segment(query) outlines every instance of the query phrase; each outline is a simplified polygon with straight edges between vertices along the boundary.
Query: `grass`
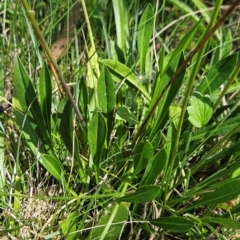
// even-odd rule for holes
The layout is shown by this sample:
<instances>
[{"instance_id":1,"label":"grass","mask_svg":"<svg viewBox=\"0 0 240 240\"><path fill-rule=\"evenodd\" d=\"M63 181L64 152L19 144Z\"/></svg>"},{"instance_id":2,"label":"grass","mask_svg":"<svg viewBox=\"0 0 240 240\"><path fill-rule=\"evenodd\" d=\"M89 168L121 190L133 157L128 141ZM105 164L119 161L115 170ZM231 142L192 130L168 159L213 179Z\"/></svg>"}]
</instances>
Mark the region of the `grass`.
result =
<instances>
[{"instance_id":1,"label":"grass","mask_svg":"<svg viewBox=\"0 0 240 240\"><path fill-rule=\"evenodd\" d=\"M93 1L87 4L84 0L78 2L50 1L48 7L44 1L29 3L23 0L16 3L4 0L1 4L1 58L0 63L1 101L9 106L1 116L0 155L0 167L1 221L0 234L2 239L187 239L238 239L239 197L240 190L239 171L239 61L238 57L239 34L237 1L227 7L217 0L213 6L197 1L121 1ZM72 34L71 18L77 9L81 12L80 20ZM60 43L64 43L63 52L53 56L53 46ZM59 26L67 26L66 31L58 30ZM63 31L70 35L62 36ZM60 56L55 62L54 56Z\"/></svg>"}]
</instances>

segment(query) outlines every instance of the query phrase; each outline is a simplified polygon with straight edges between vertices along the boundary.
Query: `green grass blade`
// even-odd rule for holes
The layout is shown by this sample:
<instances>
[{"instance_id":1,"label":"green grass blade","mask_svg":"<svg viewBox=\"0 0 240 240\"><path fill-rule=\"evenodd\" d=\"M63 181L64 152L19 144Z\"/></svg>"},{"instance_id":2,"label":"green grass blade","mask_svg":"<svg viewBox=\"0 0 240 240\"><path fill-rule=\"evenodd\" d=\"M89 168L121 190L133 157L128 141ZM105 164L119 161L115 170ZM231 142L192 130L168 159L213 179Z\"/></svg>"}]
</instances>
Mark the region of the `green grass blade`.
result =
<instances>
[{"instance_id":1,"label":"green grass blade","mask_svg":"<svg viewBox=\"0 0 240 240\"><path fill-rule=\"evenodd\" d=\"M160 187L152 185L146 185L141 187L140 187L133 193L127 194L119 199L120 201L124 201L134 203L142 203L149 202L155 199L158 195L160 191Z\"/></svg>"},{"instance_id":2,"label":"green grass blade","mask_svg":"<svg viewBox=\"0 0 240 240\"><path fill-rule=\"evenodd\" d=\"M125 6L125 2L124 0L120 1L116 0L112 0L113 7L115 20L116 28L117 40L117 44L119 48L123 51L125 57L126 53L127 34L127 22L128 22L127 18L127 14L125 14L126 9Z\"/></svg>"},{"instance_id":3,"label":"green grass blade","mask_svg":"<svg viewBox=\"0 0 240 240\"><path fill-rule=\"evenodd\" d=\"M140 72L141 74L145 72L146 58L147 53L149 50L149 45L150 41L153 31L154 16L154 12L152 7L151 4L148 4L148 5L144 11L140 20L138 27L138 42L137 40L138 46L138 51L140 59Z\"/></svg>"},{"instance_id":4,"label":"green grass blade","mask_svg":"<svg viewBox=\"0 0 240 240\"><path fill-rule=\"evenodd\" d=\"M226 180L226 182L224 183L214 191L206 194L199 200L193 204L192 203L191 207L186 208L185 211L194 208L198 206L209 205L214 205L230 201L238 197L240 193L240 180L238 179L229 179L231 180Z\"/></svg>"},{"instance_id":5,"label":"green grass blade","mask_svg":"<svg viewBox=\"0 0 240 240\"><path fill-rule=\"evenodd\" d=\"M183 217L160 217L162 218L154 219L150 220L151 223L159 227L172 232L186 232L195 225L194 224L192 221L191 221Z\"/></svg>"},{"instance_id":6,"label":"green grass blade","mask_svg":"<svg viewBox=\"0 0 240 240\"><path fill-rule=\"evenodd\" d=\"M201 221L206 221L204 222L210 223L217 224L225 228L234 229L240 229L240 225L239 221L227 218L215 217L205 217L201 218Z\"/></svg>"},{"instance_id":7,"label":"green grass blade","mask_svg":"<svg viewBox=\"0 0 240 240\"><path fill-rule=\"evenodd\" d=\"M150 185L154 183L163 170L166 164L167 160L167 155L165 149L161 149L154 157L150 158L150 159L146 167L146 169L140 183L140 187L146 185Z\"/></svg>"},{"instance_id":8,"label":"green grass blade","mask_svg":"<svg viewBox=\"0 0 240 240\"><path fill-rule=\"evenodd\" d=\"M101 218L98 224L96 224L92 231L87 239L89 240L96 239L103 239L113 240L118 239L124 227L125 222L127 221L128 215L128 209L125 204L120 203L122 204L117 204L112 207L112 211L111 211L106 215L101 217Z\"/></svg>"},{"instance_id":9,"label":"green grass blade","mask_svg":"<svg viewBox=\"0 0 240 240\"><path fill-rule=\"evenodd\" d=\"M88 139L90 152L93 158L94 165L96 170L96 177L97 181L98 181L100 170L100 160L104 145L106 140L107 132L107 128L105 120L103 116L100 112L95 112L89 124L88 131Z\"/></svg>"},{"instance_id":10,"label":"green grass blade","mask_svg":"<svg viewBox=\"0 0 240 240\"><path fill-rule=\"evenodd\" d=\"M143 142L139 143L134 150L133 154L133 158L134 170L132 178L133 178L140 172L144 169L145 169L148 163L153 156L154 152L154 150L152 144L148 141Z\"/></svg>"}]
</instances>

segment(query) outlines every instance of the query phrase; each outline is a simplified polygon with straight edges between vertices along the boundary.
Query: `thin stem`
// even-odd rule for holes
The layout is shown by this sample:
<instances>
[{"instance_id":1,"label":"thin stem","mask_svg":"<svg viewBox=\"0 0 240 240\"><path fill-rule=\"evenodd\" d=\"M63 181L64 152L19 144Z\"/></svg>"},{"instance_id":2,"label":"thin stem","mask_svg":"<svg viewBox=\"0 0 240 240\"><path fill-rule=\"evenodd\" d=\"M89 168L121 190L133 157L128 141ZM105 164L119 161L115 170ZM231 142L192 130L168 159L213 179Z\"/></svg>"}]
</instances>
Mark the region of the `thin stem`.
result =
<instances>
[{"instance_id":1,"label":"thin stem","mask_svg":"<svg viewBox=\"0 0 240 240\"><path fill-rule=\"evenodd\" d=\"M82 116L82 115L79 110L74 99L60 70L46 42L40 29L36 20L34 16L34 13L30 8L26 0L21 0L24 7L26 13L38 38L42 47L49 62L51 63L55 70L59 78L64 90L68 97L71 103L76 114L80 120L82 124L83 127L86 127L86 125Z\"/></svg>"}]
</instances>

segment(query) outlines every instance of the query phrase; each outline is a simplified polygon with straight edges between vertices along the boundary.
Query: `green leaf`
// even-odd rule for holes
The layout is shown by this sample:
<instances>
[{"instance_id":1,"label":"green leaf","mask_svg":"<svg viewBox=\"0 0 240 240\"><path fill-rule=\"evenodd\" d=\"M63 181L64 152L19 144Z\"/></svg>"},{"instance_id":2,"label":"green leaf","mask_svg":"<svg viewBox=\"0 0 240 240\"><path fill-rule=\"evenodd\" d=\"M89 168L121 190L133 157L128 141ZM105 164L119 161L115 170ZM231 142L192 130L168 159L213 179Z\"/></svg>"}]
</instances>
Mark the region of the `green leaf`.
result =
<instances>
[{"instance_id":1,"label":"green leaf","mask_svg":"<svg viewBox=\"0 0 240 240\"><path fill-rule=\"evenodd\" d=\"M198 201L193 205L194 207L202 205L219 204L221 203L230 201L238 197L240 193L240 180L238 179L232 179L234 180L230 180L223 184L218 188L214 191L210 193L206 194Z\"/></svg>"},{"instance_id":2,"label":"green leaf","mask_svg":"<svg viewBox=\"0 0 240 240\"><path fill-rule=\"evenodd\" d=\"M190 105L192 106L187 107L187 109L189 116L189 120L195 127L200 128L207 124L211 117L212 117L213 111L213 105L209 96L207 95L202 95L201 93L195 92L193 96L192 96L190 100Z\"/></svg>"},{"instance_id":3,"label":"green leaf","mask_svg":"<svg viewBox=\"0 0 240 240\"><path fill-rule=\"evenodd\" d=\"M139 187L134 193L128 194L118 199L121 201L136 203L143 203L151 201L155 199L158 195L160 191L160 190L159 186L150 185L146 185L142 187Z\"/></svg>"},{"instance_id":4,"label":"green leaf","mask_svg":"<svg viewBox=\"0 0 240 240\"><path fill-rule=\"evenodd\" d=\"M101 63L112 70L117 74L124 78L131 84L137 88L147 99L148 100L150 100L150 96L145 88L138 80L137 76L133 73L131 69L130 69L125 65L115 60L105 59L101 59L100 62Z\"/></svg>"},{"instance_id":5,"label":"green leaf","mask_svg":"<svg viewBox=\"0 0 240 240\"><path fill-rule=\"evenodd\" d=\"M65 239L70 240L78 239L79 234L77 230L77 226L79 218L78 219L79 213L75 211L76 212L72 212L67 215L67 218L61 221L59 221L59 225L65 237Z\"/></svg>"},{"instance_id":6,"label":"green leaf","mask_svg":"<svg viewBox=\"0 0 240 240\"><path fill-rule=\"evenodd\" d=\"M44 63L41 70L38 88L38 97L41 110L46 125L49 133L50 135L51 129L51 113L52 93L52 87L50 74L47 66L45 62Z\"/></svg>"},{"instance_id":7,"label":"green leaf","mask_svg":"<svg viewBox=\"0 0 240 240\"><path fill-rule=\"evenodd\" d=\"M104 239L111 240L117 240L120 235L128 218L128 208L123 204L119 204L119 207L116 213L109 229L108 228L108 232L104 237ZM96 224L92 231L87 239L90 240L94 239L98 239L102 234L105 227L108 223L111 217L112 212L111 211L106 215L101 217L101 218L98 224ZM114 209L114 206L111 208Z\"/></svg>"},{"instance_id":8,"label":"green leaf","mask_svg":"<svg viewBox=\"0 0 240 240\"><path fill-rule=\"evenodd\" d=\"M41 157L41 162L43 165L51 175L57 179L60 183L64 183L67 181L64 178L64 171L63 167L58 159L50 155L44 154Z\"/></svg>"},{"instance_id":9,"label":"green leaf","mask_svg":"<svg viewBox=\"0 0 240 240\"><path fill-rule=\"evenodd\" d=\"M106 118L108 131L107 139L107 143L109 143L111 136L111 130L113 126L113 119L114 109L116 102L116 97L114 85L111 74L110 74L109 70L105 67L104 66L100 76L98 80L98 86L97 91L99 107Z\"/></svg>"},{"instance_id":10,"label":"green leaf","mask_svg":"<svg viewBox=\"0 0 240 240\"><path fill-rule=\"evenodd\" d=\"M212 63L212 65L214 65L221 59L228 56L231 52L233 48L233 39L231 34L231 30L229 28L227 32L227 33L222 36L222 43L218 46L216 46L216 48L214 52L214 54L211 61Z\"/></svg>"},{"instance_id":11,"label":"green leaf","mask_svg":"<svg viewBox=\"0 0 240 240\"><path fill-rule=\"evenodd\" d=\"M72 148L73 140L73 120L72 107L71 103L68 99L64 98L60 103L58 107L58 118L60 122L59 127L59 132L61 136L61 138L65 145L68 151L72 154L73 146Z\"/></svg>"},{"instance_id":12,"label":"green leaf","mask_svg":"<svg viewBox=\"0 0 240 240\"><path fill-rule=\"evenodd\" d=\"M133 155L133 160L134 168L133 177L135 176L145 168L150 160L152 159L154 151L154 149L151 143L147 140L148 141L142 142L139 144L137 146L134 150Z\"/></svg>"},{"instance_id":13,"label":"green leaf","mask_svg":"<svg viewBox=\"0 0 240 240\"><path fill-rule=\"evenodd\" d=\"M126 8L124 3L125 1L114 0L112 1L113 7L115 20L117 36L117 44L120 49L125 53L126 51L126 33L128 26L128 14L126 14Z\"/></svg>"},{"instance_id":14,"label":"green leaf","mask_svg":"<svg viewBox=\"0 0 240 240\"><path fill-rule=\"evenodd\" d=\"M174 124L175 128L177 128L179 120L181 113L182 108L179 106L173 104L173 106L172 104L169 108L169 116L171 120Z\"/></svg>"},{"instance_id":15,"label":"green leaf","mask_svg":"<svg viewBox=\"0 0 240 240\"><path fill-rule=\"evenodd\" d=\"M140 20L138 27L138 42L137 40L138 46L138 50L140 58L140 72L143 73L145 72L145 67L146 61L145 63L147 53L149 49L149 45L150 41L153 31L154 16L154 12L152 7L151 4L148 4L148 5L144 11Z\"/></svg>"},{"instance_id":16,"label":"green leaf","mask_svg":"<svg viewBox=\"0 0 240 240\"><path fill-rule=\"evenodd\" d=\"M27 112L28 119L34 129L37 133L38 136L42 141L44 143L50 144L49 133L48 135L47 129L36 94L32 83L29 76L26 71L19 58L15 63L13 79L14 88L13 95L13 105L16 110L20 110L23 113ZM21 128L24 118L21 118L19 113L18 123Z\"/></svg>"},{"instance_id":17,"label":"green leaf","mask_svg":"<svg viewBox=\"0 0 240 240\"><path fill-rule=\"evenodd\" d=\"M106 138L107 130L106 124L104 118L100 112L95 112L89 124L88 131L88 138L90 150L91 155L92 153L93 158L98 157L100 157L103 149L104 143Z\"/></svg>"},{"instance_id":18,"label":"green leaf","mask_svg":"<svg viewBox=\"0 0 240 240\"><path fill-rule=\"evenodd\" d=\"M225 228L236 229L240 229L240 222L229 218L211 217L204 217L200 219L203 221L205 221L211 224L212 223L218 224Z\"/></svg>"},{"instance_id":19,"label":"green leaf","mask_svg":"<svg viewBox=\"0 0 240 240\"><path fill-rule=\"evenodd\" d=\"M161 149L155 156L150 159L146 167L144 174L140 183L140 186L149 185L153 184L161 173L165 166L167 161L167 155L165 149Z\"/></svg>"},{"instance_id":20,"label":"green leaf","mask_svg":"<svg viewBox=\"0 0 240 240\"><path fill-rule=\"evenodd\" d=\"M231 55L222 59L210 68L209 72L206 75L206 76L199 86L198 91L199 92L203 94L211 94L215 91L226 81L227 81L233 71L234 70L237 63L238 57L238 53Z\"/></svg>"},{"instance_id":21,"label":"green leaf","mask_svg":"<svg viewBox=\"0 0 240 240\"><path fill-rule=\"evenodd\" d=\"M13 79L14 88L13 93L13 99L14 107L23 112L25 112L28 108L34 102L36 98L36 94L32 85L30 78L20 60L20 59L17 58L14 68ZM28 94L25 93L27 92Z\"/></svg>"},{"instance_id":22,"label":"green leaf","mask_svg":"<svg viewBox=\"0 0 240 240\"><path fill-rule=\"evenodd\" d=\"M170 216L172 217L163 217L156 219L149 220L152 224L169 231L174 232L181 233L186 232L195 225L194 224L192 221L191 221L183 217L174 217Z\"/></svg>"},{"instance_id":23,"label":"green leaf","mask_svg":"<svg viewBox=\"0 0 240 240\"><path fill-rule=\"evenodd\" d=\"M98 82L98 86L97 91L98 95L99 107L100 107L102 112L104 113L108 113L112 112L115 106L116 97L115 92L115 90L112 78L110 72L104 67L99 78Z\"/></svg>"},{"instance_id":24,"label":"green leaf","mask_svg":"<svg viewBox=\"0 0 240 240\"><path fill-rule=\"evenodd\" d=\"M126 107L125 106L117 108L117 115L122 119L126 121L130 124L132 125L137 124L138 124L138 120L136 116L130 112L130 110Z\"/></svg>"}]
</instances>

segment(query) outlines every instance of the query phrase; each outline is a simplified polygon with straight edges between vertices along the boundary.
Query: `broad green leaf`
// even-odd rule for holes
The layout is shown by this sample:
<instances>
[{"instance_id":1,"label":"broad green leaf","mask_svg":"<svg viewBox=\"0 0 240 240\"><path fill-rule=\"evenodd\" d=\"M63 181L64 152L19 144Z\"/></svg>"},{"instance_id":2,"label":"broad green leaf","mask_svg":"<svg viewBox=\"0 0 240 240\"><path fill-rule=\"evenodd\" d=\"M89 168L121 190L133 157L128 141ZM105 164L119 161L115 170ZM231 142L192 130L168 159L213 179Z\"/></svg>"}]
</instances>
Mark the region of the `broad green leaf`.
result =
<instances>
[{"instance_id":1,"label":"broad green leaf","mask_svg":"<svg viewBox=\"0 0 240 240\"><path fill-rule=\"evenodd\" d=\"M240 195L240 180L238 179L234 179L229 181L228 181L214 191L210 193L206 194L198 201L194 204L194 207L198 206L214 204L219 204L221 203L230 201L236 198Z\"/></svg>"},{"instance_id":2,"label":"broad green leaf","mask_svg":"<svg viewBox=\"0 0 240 240\"><path fill-rule=\"evenodd\" d=\"M79 217L79 212L75 211L76 212L72 212L67 215L66 219L59 221L59 225L61 229L61 232L64 234L65 238L65 239L70 240L78 239L79 233L80 232L76 231L77 229Z\"/></svg>"},{"instance_id":3,"label":"broad green leaf","mask_svg":"<svg viewBox=\"0 0 240 240\"><path fill-rule=\"evenodd\" d=\"M118 199L121 201L129 202L134 203L142 203L149 202L155 199L158 195L160 191L160 187L158 186L150 185L146 185L142 187L140 187L133 193L128 194Z\"/></svg>"},{"instance_id":4,"label":"broad green leaf","mask_svg":"<svg viewBox=\"0 0 240 240\"><path fill-rule=\"evenodd\" d=\"M240 222L232 219L231 218L211 217L205 217L201 218L201 221L205 221L211 224L212 223L218 224L225 228L236 229L240 229Z\"/></svg>"},{"instance_id":5,"label":"broad green leaf","mask_svg":"<svg viewBox=\"0 0 240 240\"><path fill-rule=\"evenodd\" d=\"M18 124L23 131L23 134L26 141L28 145L34 154L37 156L41 153L45 153L45 150L43 144L41 144L41 141L35 129L35 125L29 121L25 114L15 110L14 112L15 116L16 123Z\"/></svg>"},{"instance_id":6,"label":"broad green leaf","mask_svg":"<svg viewBox=\"0 0 240 240\"><path fill-rule=\"evenodd\" d=\"M13 80L14 87L13 94L13 105L16 110L20 110L23 113L27 112L28 119L31 123L32 126L37 133L38 137L45 143L49 144L50 142L49 137L45 123L43 117L40 106L38 102L37 96L34 90L34 88L29 76L26 71L19 58L15 63L14 69ZM20 113L18 120L17 118L19 126L22 126L23 122L23 117L21 120Z\"/></svg>"},{"instance_id":7,"label":"broad green leaf","mask_svg":"<svg viewBox=\"0 0 240 240\"><path fill-rule=\"evenodd\" d=\"M43 165L51 175L57 179L60 183L64 183L67 181L64 178L64 171L63 167L58 159L50 155L44 154L41 157L41 162Z\"/></svg>"},{"instance_id":8,"label":"broad green leaf","mask_svg":"<svg viewBox=\"0 0 240 240\"><path fill-rule=\"evenodd\" d=\"M174 217L170 216L172 217L163 217L156 219L154 219L150 220L150 223L166 230L173 232L181 233L186 232L194 226L194 223L191 221L183 217Z\"/></svg>"},{"instance_id":9,"label":"broad green leaf","mask_svg":"<svg viewBox=\"0 0 240 240\"><path fill-rule=\"evenodd\" d=\"M134 150L133 155L133 160L134 168L133 177L135 176L145 168L150 160L153 158L154 149L151 143L147 140L148 141L142 142L139 144L137 146Z\"/></svg>"},{"instance_id":10,"label":"broad green leaf","mask_svg":"<svg viewBox=\"0 0 240 240\"><path fill-rule=\"evenodd\" d=\"M200 128L201 128L208 123L208 122L212 116L213 112L213 105L209 96L207 95L202 95L201 93L195 92L193 96L190 99L190 105L187 109L189 116L189 120L195 127Z\"/></svg>"},{"instance_id":11,"label":"broad green leaf","mask_svg":"<svg viewBox=\"0 0 240 240\"><path fill-rule=\"evenodd\" d=\"M132 71L131 69L130 69L125 65L115 60L105 59L98 60L107 67L114 71L114 72L127 80L127 82L128 82L134 86L145 96L147 100L150 100L150 96L145 88L139 81L137 77Z\"/></svg>"},{"instance_id":12,"label":"broad green leaf","mask_svg":"<svg viewBox=\"0 0 240 240\"><path fill-rule=\"evenodd\" d=\"M88 131L88 137L90 152L92 154L93 158L97 156L100 157L101 154L103 149L104 143L106 138L107 130L106 124L104 118L100 112L95 112L89 124Z\"/></svg>"},{"instance_id":13,"label":"broad green leaf","mask_svg":"<svg viewBox=\"0 0 240 240\"><path fill-rule=\"evenodd\" d=\"M122 107L118 107L117 110L117 115L122 119L126 121L130 124L132 125L137 124L138 124L138 120L136 116L130 112L130 110L124 106Z\"/></svg>"},{"instance_id":14,"label":"broad green leaf","mask_svg":"<svg viewBox=\"0 0 240 240\"><path fill-rule=\"evenodd\" d=\"M155 156L150 159L146 167L144 174L140 183L140 186L149 185L153 184L161 173L165 166L167 161L167 155L165 149L161 149Z\"/></svg>"},{"instance_id":15,"label":"broad green leaf","mask_svg":"<svg viewBox=\"0 0 240 240\"><path fill-rule=\"evenodd\" d=\"M52 87L50 74L47 66L45 62L44 63L41 70L38 88L38 97L41 110L46 125L49 133L50 135L51 129L51 113L52 93Z\"/></svg>"},{"instance_id":16,"label":"broad green leaf","mask_svg":"<svg viewBox=\"0 0 240 240\"><path fill-rule=\"evenodd\" d=\"M13 101L14 107L23 112L25 112L36 98L36 94L32 85L30 78L20 60L21 59L17 59L15 63L13 77L14 90L13 91ZM26 94L26 93L28 89L28 94Z\"/></svg>"},{"instance_id":17,"label":"broad green leaf","mask_svg":"<svg viewBox=\"0 0 240 240\"><path fill-rule=\"evenodd\" d=\"M104 113L108 113L112 112L115 106L116 97L115 92L115 90L112 78L110 72L104 67L99 78L98 83L98 88L97 88L99 107L100 107L102 112Z\"/></svg>"},{"instance_id":18,"label":"broad green leaf","mask_svg":"<svg viewBox=\"0 0 240 240\"><path fill-rule=\"evenodd\" d=\"M152 7L151 4L148 4L148 5L144 11L140 20L138 27L138 36L137 40L138 46L138 50L140 58L140 72L143 73L145 72L146 56L149 49L149 45L150 41L153 31L154 16L154 12Z\"/></svg>"},{"instance_id":19,"label":"broad green leaf","mask_svg":"<svg viewBox=\"0 0 240 240\"><path fill-rule=\"evenodd\" d=\"M104 239L111 240L117 240L120 235L128 218L128 208L123 204L119 204L119 207L115 215L107 234L105 235ZM97 239L101 236L105 227L108 223L110 219L112 213L111 211L106 215L101 217L99 223L95 225L88 238L87 237L88 240ZM111 208L114 209L114 206Z\"/></svg>"},{"instance_id":20,"label":"broad green leaf","mask_svg":"<svg viewBox=\"0 0 240 240\"><path fill-rule=\"evenodd\" d=\"M72 107L71 102L67 99L66 98L62 100L58 107L58 118L60 122L59 127L59 131L61 138L65 145L68 151L72 154L73 146L73 120Z\"/></svg>"},{"instance_id":21,"label":"broad green leaf","mask_svg":"<svg viewBox=\"0 0 240 240\"><path fill-rule=\"evenodd\" d=\"M235 68L238 59L238 55L237 53L226 57L222 59L210 68L204 79L201 83L198 89L198 92L200 92L203 94L211 94L215 91L225 82L226 82Z\"/></svg>"}]
</instances>

